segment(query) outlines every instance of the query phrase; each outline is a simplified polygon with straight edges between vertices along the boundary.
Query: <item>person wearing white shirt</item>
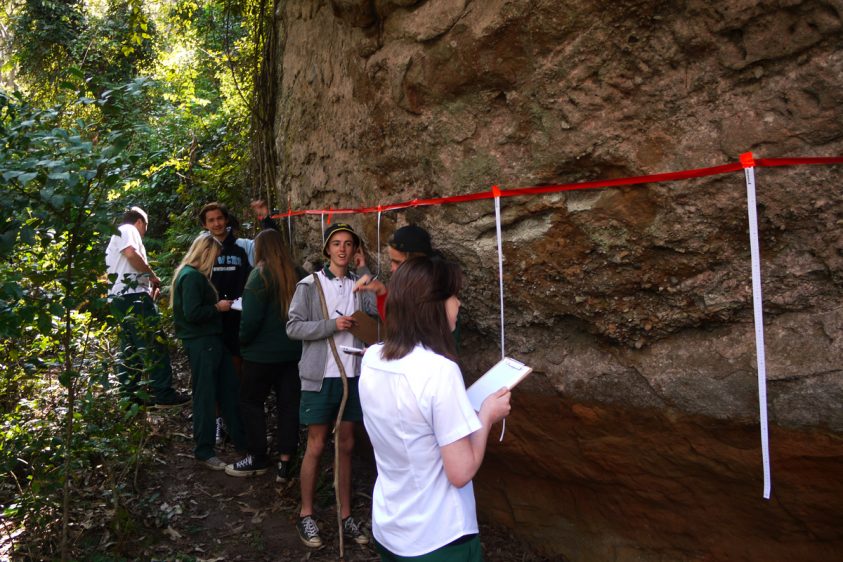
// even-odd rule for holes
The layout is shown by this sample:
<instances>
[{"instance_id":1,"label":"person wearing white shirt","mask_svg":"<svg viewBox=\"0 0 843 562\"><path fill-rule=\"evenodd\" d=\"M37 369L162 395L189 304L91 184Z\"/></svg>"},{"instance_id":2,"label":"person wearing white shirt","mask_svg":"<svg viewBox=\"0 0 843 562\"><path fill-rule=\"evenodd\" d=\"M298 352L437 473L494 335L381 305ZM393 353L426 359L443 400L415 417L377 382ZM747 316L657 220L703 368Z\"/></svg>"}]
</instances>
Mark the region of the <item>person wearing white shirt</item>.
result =
<instances>
[{"instance_id":1,"label":"person wearing white shirt","mask_svg":"<svg viewBox=\"0 0 843 562\"><path fill-rule=\"evenodd\" d=\"M363 420L357 391L360 357L338 351L339 363L335 358L331 343L339 350L341 346L363 347L363 343L350 332L356 323L353 313L359 309L374 317L378 314L372 293L354 293L353 288L357 278L348 268L360 246L360 238L347 223L336 223L325 229L323 254L329 261L323 269L299 281L290 304L286 330L290 339L302 341L302 354L299 363L299 376L301 380L300 423L308 427L306 448L300 469L301 505L297 528L301 541L310 548L320 548L323 544L314 515L314 500L319 461L328 438L331 425L337 417L343 396L342 370L347 377L348 393L342 417L335 433L339 445L338 466L338 488L344 536L359 544L366 544L370 541L351 513L351 459L354 442L354 424ZM323 310L323 297L327 316Z\"/></svg>"},{"instance_id":2,"label":"person wearing white shirt","mask_svg":"<svg viewBox=\"0 0 843 562\"><path fill-rule=\"evenodd\" d=\"M125 213L115 235L112 235L106 250L105 260L109 277L112 281L108 294L113 315L120 322L120 355L117 367L118 378L124 395L137 402L161 407L181 405L189 401L189 397L175 391L172 387L172 369L169 354L160 325L160 316L153 299L158 296L160 281L149 264L143 241L148 225L148 216L144 210L135 206ZM138 393L144 373L149 376L151 400L144 399Z\"/></svg>"},{"instance_id":3,"label":"person wearing white shirt","mask_svg":"<svg viewBox=\"0 0 843 562\"><path fill-rule=\"evenodd\" d=\"M460 304L458 296L463 276L455 263L415 256L402 264L391 279L386 309L386 341L368 348L362 362L359 390L365 426L373 446L378 473L373 496L372 532L382 561L482 561L472 481L482 462L490 429L510 412L510 392L504 388L486 399L477 414L470 405L456 357L453 335Z\"/></svg>"}]
</instances>

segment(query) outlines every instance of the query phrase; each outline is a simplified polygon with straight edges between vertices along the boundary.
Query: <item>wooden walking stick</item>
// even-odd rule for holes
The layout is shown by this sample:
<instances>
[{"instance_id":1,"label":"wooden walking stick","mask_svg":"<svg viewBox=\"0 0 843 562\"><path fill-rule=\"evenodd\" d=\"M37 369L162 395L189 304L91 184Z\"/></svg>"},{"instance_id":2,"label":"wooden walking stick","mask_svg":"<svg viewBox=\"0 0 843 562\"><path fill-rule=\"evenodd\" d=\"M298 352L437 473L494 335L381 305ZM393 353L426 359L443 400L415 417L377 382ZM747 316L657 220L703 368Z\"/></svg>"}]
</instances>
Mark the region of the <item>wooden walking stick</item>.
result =
<instances>
[{"instance_id":1,"label":"wooden walking stick","mask_svg":"<svg viewBox=\"0 0 843 562\"><path fill-rule=\"evenodd\" d=\"M348 397L348 378L338 353L333 337L329 337L328 342L336 363L340 372L343 389L343 393L334 428L334 478L333 476L335 494L338 530L339 542L339 557L340 561L344 561L344 537L341 512L342 508L340 496L339 469L339 439L340 435L338 430L343 416ZM325 319L330 319L325 296L320 282L316 273L314 273L313 277L320 296L320 301Z\"/></svg>"}]
</instances>

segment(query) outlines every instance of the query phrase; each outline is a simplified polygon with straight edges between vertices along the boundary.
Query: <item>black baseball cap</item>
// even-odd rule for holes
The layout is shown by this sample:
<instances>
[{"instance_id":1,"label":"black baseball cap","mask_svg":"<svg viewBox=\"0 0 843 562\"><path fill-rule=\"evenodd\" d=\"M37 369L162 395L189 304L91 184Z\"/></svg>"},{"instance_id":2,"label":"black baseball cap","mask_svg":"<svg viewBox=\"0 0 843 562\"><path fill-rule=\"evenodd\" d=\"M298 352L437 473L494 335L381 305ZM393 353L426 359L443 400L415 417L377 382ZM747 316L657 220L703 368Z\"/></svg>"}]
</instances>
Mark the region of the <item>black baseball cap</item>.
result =
<instances>
[{"instance_id":1,"label":"black baseball cap","mask_svg":"<svg viewBox=\"0 0 843 562\"><path fill-rule=\"evenodd\" d=\"M360 247L360 239L349 224L345 223L335 223L325 229L323 239L323 254L328 258L327 247L332 236L338 232L343 232L341 231L349 232L352 236L356 247Z\"/></svg>"},{"instance_id":2,"label":"black baseball cap","mask_svg":"<svg viewBox=\"0 0 843 562\"><path fill-rule=\"evenodd\" d=\"M431 256L433 252L431 244L430 234L424 229L415 225L409 225L400 228L394 232L388 243L392 247L400 252L411 253L421 253L427 256Z\"/></svg>"}]
</instances>

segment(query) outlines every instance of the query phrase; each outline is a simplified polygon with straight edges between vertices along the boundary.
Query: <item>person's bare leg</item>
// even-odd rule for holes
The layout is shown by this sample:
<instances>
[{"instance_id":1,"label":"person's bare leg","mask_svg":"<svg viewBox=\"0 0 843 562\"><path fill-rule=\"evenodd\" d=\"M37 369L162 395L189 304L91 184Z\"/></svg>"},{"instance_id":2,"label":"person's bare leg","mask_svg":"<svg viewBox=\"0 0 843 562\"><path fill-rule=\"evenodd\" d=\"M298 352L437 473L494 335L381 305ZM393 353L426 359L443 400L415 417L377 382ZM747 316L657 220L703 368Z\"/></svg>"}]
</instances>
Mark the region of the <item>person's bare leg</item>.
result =
<instances>
[{"instance_id":1,"label":"person's bare leg","mask_svg":"<svg viewBox=\"0 0 843 562\"><path fill-rule=\"evenodd\" d=\"M341 421L340 425L339 434L339 476L338 480L339 488L339 495L341 503L341 517L344 519L351 515L351 463L354 440L354 422Z\"/></svg>"},{"instance_id":2,"label":"person's bare leg","mask_svg":"<svg viewBox=\"0 0 843 562\"><path fill-rule=\"evenodd\" d=\"M314 515L313 509L316 481L319 465L319 460L322 454L328 433L328 424L315 424L308 426L307 441L306 449L303 457L300 472L301 498L301 505L300 516Z\"/></svg>"}]
</instances>

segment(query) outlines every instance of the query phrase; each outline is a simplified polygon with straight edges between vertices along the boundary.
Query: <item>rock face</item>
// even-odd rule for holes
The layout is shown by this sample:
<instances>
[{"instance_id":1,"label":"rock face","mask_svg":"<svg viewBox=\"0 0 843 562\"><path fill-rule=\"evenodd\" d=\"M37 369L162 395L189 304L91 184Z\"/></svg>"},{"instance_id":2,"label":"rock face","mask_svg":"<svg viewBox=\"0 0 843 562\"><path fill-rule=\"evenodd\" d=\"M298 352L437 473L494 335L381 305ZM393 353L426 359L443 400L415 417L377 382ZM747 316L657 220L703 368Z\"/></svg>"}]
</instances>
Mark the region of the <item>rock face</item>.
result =
<instances>
[{"instance_id":1,"label":"rock face","mask_svg":"<svg viewBox=\"0 0 843 562\"><path fill-rule=\"evenodd\" d=\"M503 521L548 553L573 560L831 560L843 549L843 298L843 165L757 169L764 302L773 498L763 501L745 180L741 172L676 182L502 199L507 353L532 365L536 372L513 394L514 406L503 444L492 443L476 483L480 515ZM281 158L278 193L296 209L352 208L490 190L642 175L724 164L751 150L760 158L843 155L843 4L839 1L687 1L443 0L287 0L279 10L277 24L284 38L276 141ZM491 200L382 213L381 242L398 226L413 222L431 230L436 247L463 264L468 280L464 295L464 370L469 381L499 357L499 313L494 211ZM293 220L300 259L316 261L320 244L318 218L304 216ZM348 216L366 237L373 265L377 259L377 215Z\"/></svg>"}]
</instances>

